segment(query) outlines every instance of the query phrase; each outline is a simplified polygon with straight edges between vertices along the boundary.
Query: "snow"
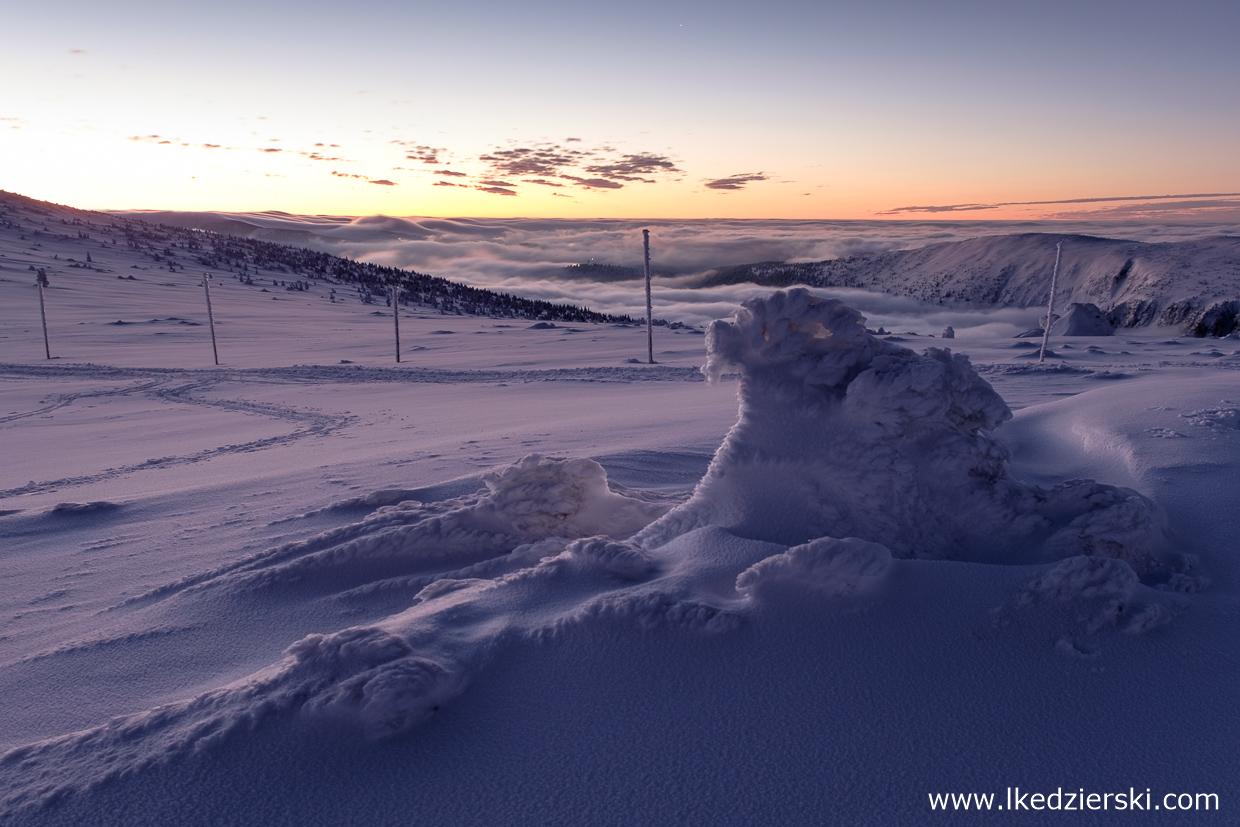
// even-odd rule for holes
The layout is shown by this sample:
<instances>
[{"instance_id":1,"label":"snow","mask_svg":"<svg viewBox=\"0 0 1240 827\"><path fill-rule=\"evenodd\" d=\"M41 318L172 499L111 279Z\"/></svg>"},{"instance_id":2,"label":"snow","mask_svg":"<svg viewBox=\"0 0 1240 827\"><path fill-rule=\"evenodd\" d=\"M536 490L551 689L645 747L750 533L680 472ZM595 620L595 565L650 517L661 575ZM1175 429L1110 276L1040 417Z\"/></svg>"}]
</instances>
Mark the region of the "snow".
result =
<instances>
[{"instance_id":1,"label":"snow","mask_svg":"<svg viewBox=\"0 0 1240 827\"><path fill-rule=\"evenodd\" d=\"M390 319L355 301L331 303L322 289L273 295L222 277L213 286L223 365L213 367L206 327L165 320L205 321L196 266L136 283L94 270L53 270L48 298L54 360L44 360L31 264L82 257L72 235L31 248L4 229L0 249L0 618L0 792L6 824L371 824L942 823L926 793L1022 789L1218 793L1225 811L1234 798L1240 570L1236 563L1240 354L1232 340L1179 339L1165 328L1051 339L1056 356L1039 365L1036 344L923 309L923 331L954 324L958 338L871 335L876 320L822 291L763 292L705 333L656 329L656 366L627 363L645 352L643 328L582 324L533 331L526 322L401 312L407 360L393 363ZM92 247L96 267L116 270L137 252ZM1075 813L1086 824L1111 814Z\"/></svg>"},{"instance_id":2,"label":"snow","mask_svg":"<svg viewBox=\"0 0 1240 827\"><path fill-rule=\"evenodd\" d=\"M801 288L746 302L733 321L715 321L707 332L705 374L715 382L731 370L740 374L740 414L691 499L641 532L640 541L657 546L687 530L717 524L740 536L792 545L823 537L858 538L882 545L898 556L1014 564L1073 556L1103 556L1124 559L1144 575L1165 580L1188 562L1176 560L1161 511L1139 492L1084 480L1071 480L1048 487L1023 484L1009 475L1007 449L991 435L1012 412L963 355L932 347L920 354L867 333L862 316L835 299L822 299Z\"/></svg>"},{"instance_id":3,"label":"snow","mask_svg":"<svg viewBox=\"0 0 1240 827\"><path fill-rule=\"evenodd\" d=\"M1073 303L1068 305L1066 312L1051 325L1051 334L1057 336L1105 336L1112 335L1114 331L1113 326L1105 314L1095 305L1087 303Z\"/></svg>"},{"instance_id":4,"label":"snow","mask_svg":"<svg viewBox=\"0 0 1240 827\"><path fill-rule=\"evenodd\" d=\"M1121 326L1160 324L1204 329L1216 336L1234 329L1240 304L1240 225L1224 221L1215 223L1043 221L850 221L457 219L303 216L280 213L230 213L135 211L116 214L288 244L386 265L406 267L534 298L583 304L599 311L644 316L640 285L598 276L608 266L641 280L642 247L631 242L644 229L651 229L655 303L667 317L698 325L728 315L735 305L776 288L801 284L831 291L832 296L855 302L858 288L894 294L879 302L869 295L865 309L872 325L901 330L916 322L925 333L990 324L1025 324L1012 335L1030 327L1045 310L1056 245L1064 244L1057 303L1086 302L1102 307ZM950 314L933 315L927 304L952 309Z\"/></svg>"}]
</instances>

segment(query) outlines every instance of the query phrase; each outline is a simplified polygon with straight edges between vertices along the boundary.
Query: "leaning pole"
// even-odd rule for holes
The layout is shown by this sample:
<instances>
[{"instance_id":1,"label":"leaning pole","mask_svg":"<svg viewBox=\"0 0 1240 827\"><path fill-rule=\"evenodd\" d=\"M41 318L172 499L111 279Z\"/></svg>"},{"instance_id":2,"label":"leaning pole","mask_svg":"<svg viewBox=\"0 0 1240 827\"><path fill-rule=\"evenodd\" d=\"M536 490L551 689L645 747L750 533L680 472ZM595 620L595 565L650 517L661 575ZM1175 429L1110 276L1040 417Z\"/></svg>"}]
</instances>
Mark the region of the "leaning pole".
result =
<instances>
[{"instance_id":1,"label":"leaning pole","mask_svg":"<svg viewBox=\"0 0 1240 827\"><path fill-rule=\"evenodd\" d=\"M1048 306L1047 316L1039 358L1040 363L1044 362L1046 352L1050 334L1050 329L1053 323L1053 313L1057 276L1060 260L1062 241L1056 246L1056 256L1050 288L1050 294Z\"/></svg>"},{"instance_id":2,"label":"leaning pole","mask_svg":"<svg viewBox=\"0 0 1240 827\"><path fill-rule=\"evenodd\" d=\"M644 264L647 332L648 346L648 364L654 364L653 355L652 310L651 279L649 235L649 229L643 229L644 245Z\"/></svg>"},{"instance_id":3,"label":"leaning pole","mask_svg":"<svg viewBox=\"0 0 1240 827\"><path fill-rule=\"evenodd\" d=\"M39 290L40 306L44 343L45 341L45 356L50 361L50 346L47 326L45 306L44 290L48 283L48 280L44 272L40 270L36 279Z\"/></svg>"},{"instance_id":4,"label":"leaning pole","mask_svg":"<svg viewBox=\"0 0 1240 827\"><path fill-rule=\"evenodd\" d=\"M205 273L203 277L203 283L206 301L212 343L214 360L215 366L219 365L215 328L209 285L210 273Z\"/></svg>"},{"instance_id":5,"label":"leaning pole","mask_svg":"<svg viewBox=\"0 0 1240 827\"><path fill-rule=\"evenodd\" d=\"M391 301L392 299L395 341L395 362L400 364L401 358L399 320L399 294L400 288L398 284L394 284L392 287Z\"/></svg>"}]
</instances>

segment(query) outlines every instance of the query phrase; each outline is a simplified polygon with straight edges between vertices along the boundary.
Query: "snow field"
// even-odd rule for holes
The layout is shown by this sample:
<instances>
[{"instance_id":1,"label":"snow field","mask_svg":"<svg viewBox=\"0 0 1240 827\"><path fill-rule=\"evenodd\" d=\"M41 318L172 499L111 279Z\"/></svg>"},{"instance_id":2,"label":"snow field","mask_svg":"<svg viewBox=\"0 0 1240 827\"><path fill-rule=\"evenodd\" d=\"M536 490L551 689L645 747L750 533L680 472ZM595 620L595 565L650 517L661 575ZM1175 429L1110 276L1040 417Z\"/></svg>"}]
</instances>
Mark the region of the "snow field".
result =
<instances>
[{"instance_id":1,"label":"snow field","mask_svg":"<svg viewBox=\"0 0 1240 827\"><path fill-rule=\"evenodd\" d=\"M0 728L0 801L11 824L327 824L365 819L369 824L930 823L926 791L1024 786L1211 791L1235 799L1237 580L1237 353L1227 340L1181 340L1162 332L1057 340L1045 366L1009 337L955 339L870 335L858 311L799 290L756 300L703 336L657 330L666 363L651 371L618 358L645 345L640 329L530 330L492 319L411 320L411 365L392 366L383 319L300 294L276 315L260 310L265 295L220 289L220 302L249 300L250 346L218 371L174 347L154 349L128 326L106 326L137 294L100 290L78 304L84 352L47 365L12 320L26 282L6 281L0 309L14 354L1 369L0 688L10 711ZM171 289L142 291L141 317L168 318ZM351 333L326 345L314 328L336 313Z\"/></svg>"}]
</instances>

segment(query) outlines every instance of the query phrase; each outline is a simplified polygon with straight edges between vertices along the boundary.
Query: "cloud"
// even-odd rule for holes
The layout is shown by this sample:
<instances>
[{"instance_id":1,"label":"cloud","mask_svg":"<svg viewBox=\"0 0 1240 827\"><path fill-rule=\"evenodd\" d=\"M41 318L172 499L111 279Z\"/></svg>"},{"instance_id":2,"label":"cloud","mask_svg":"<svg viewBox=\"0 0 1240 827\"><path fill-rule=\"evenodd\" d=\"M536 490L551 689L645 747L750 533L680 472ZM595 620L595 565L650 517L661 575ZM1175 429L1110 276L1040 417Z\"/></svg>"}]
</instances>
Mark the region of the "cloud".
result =
<instances>
[{"instance_id":1,"label":"cloud","mask_svg":"<svg viewBox=\"0 0 1240 827\"><path fill-rule=\"evenodd\" d=\"M763 172L731 175L727 177L703 182L708 189L727 191L740 190L752 182L769 180Z\"/></svg>"},{"instance_id":2,"label":"cloud","mask_svg":"<svg viewBox=\"0 0 1240 827\"><path fill-rule=\"evenodd\" d=\"M439 170L435 170L434 174L443 176L464 177L468 177L467 173L444 169Z\"/></svg>"},{"instance_id":3,"label":"cloud","mask_svg":"<svg viewBox=\"0 0 1240 827\"><path fill-rule=\"evenodd\" d=\"M1194 194L1097 197L1041 201L1011 202L1000 202L987 204L971 203L965 204L918 206L909 206L880 211L875 215L894 215L908 213L927 213L966 212L995 209L1012 206L1038 206L1119 202L1134 202L1191 199L1233 198L1240 197L1240 193L1218 193L1208 194L1196 193Z\"/></svg>"},{"instance_id":4,"label":"cloud","mask_svg":"<svg viewBox=\"0 0 1240 827\"><path fill-rule=\"evenodd\" d=\"M329 174L336 177L362 180L374 184L384 186L397 186L396 183L387 179L372 179L365 175L350 173L345 173L337 171L333 171Z\"/></svg>"},{"instance_id":5,"label":"cloud","mask_svg":"<svg viewBox=\"0 0 1240 827\"><path fill-rule=\"evenodd\" d=\"M606 145L592 149L548 143L498 148L478 157L487 164L486 176L511 179L522 178L521 183L532 183L547 186L561 186L552 179L571 181L584 188L602 190L623 188L623 182L657 183L658 177L678 174L682 172L668 156L650 152L620 153L613 147ZM517 186L510 181L503 186ZM581 139L572 139L573 143L581 143Z\"/></svg>"},{"instance_id":6,"label":"cloud","mask_svg":"<svg viewBox=\"0 0 1240 827\"><path fill-rule=\"evenodd\" d=\"M483 161L488 162L493 173L502 176L520 177L529 175L544 176L557 176L561 167L574 165L586 153L579 150L572 150L548 144L543 144L530 147L519 147L508 149L497 149L478 157Z\"/></svg>"},{"instance_id":7,"label":"cloud","mask_svg":"<svg viewBox=\"0 0 1240 827\"><path fill-rule=\"evenodd\" d=\"M589 179L566 174L559 176L564 179L572 181L584 188L593 189L597 188L604 189L618 189L624 186L622 183L603 178L591 178Z\"/></svg>"},{"instance_id":8,"label":"cloud","mask_svg":"<svg viewBox=\"0 0 1240 827\"><path fill-rule=\"evenodd\" d=\"M607 163L589 165L583 168L586 172L606 178L628 181L639 181L647 183L655 183L655 179L645 178L640 176L663 173L676 173L681 172L670 159L665 156L649 153L625 154L620 160Z\"/></svg>"},{"instance_id":9,"label":"cloud","mask_svg":"<svg viewBox=\"0 0 1240 827\"><path fill-rule=\"evenodd\" d=\"M480 180L478 183L485 186L500 187L511 187L516 186L511 182L500 180Z\"/></svg>"},{"instance_id":10,"label":"cloud","mask_svg":"<svg viewBox=\"0 0 1240 827\"><path fill-rule=\"evenodd\" d=\"M1136 220L1193 222L1198 223L1209 221L1232 222L1240 221L1240 199L1221 198L1210 200L1159 201L1104 207L1090 210L1068 211L1050 214L1045 218L1060 220L1082 220L1131 221Z\"/></svg>"},{"instance_id":11,"label":"cloud","mask_svg":"<svg viewBox=\"0 0 1240 827\"><path fill-rule=\"evenodd\" d=\"M438 165L443 163L440 156L447 153L446 149L409 141L393 140L391 143L401 146L406 153L405 157L409 160L415 160L428 165Z\"/></svg>"},{"instance_id":12,"label":"cloud","mask_svg":"<svg viewBox=\"0 0 1240 827\"><path fill-rule=\"evenodd\" d=\"M477 186L475 188L483 192L494 194L510 196L516 196L517 194L514 190L499 186Z\"/></svg>"},{"instance_id":13,"label":"cloud","mask_svg":"<svg viewBox=\"0 0 1240 827\"><path fill-rule=\"evenodd\" d=\"M564 185L557 182L539 178L533 178L531 179L524 179L523 183L530 183L553 187L563 187Z\"/></svg>"},{"instance_id":14,"label":"cloud","mask_svg":"<svg viewBox=\"0 0 1240 827\"><path fill-rule=\"evenodd\" d=\"M247 147L227 146L211 141L195 140L183 140L179 138L166 138L157 134L130 136L126 140L163 145L177 145L197 149L222 149L228 151L254 151L267 154L287 153L301 156L313 161L342 162L351 163L351 159L335 156L327 156L316 150L296 150L271 146L257 147L253 146ZM324 147L339 148L339 144L314 143L313 147ZM269 143L281 142L281 138L268 138Z\"/></svg>"},{"instance_id":15,"label":"cloud","mask_svg":"<svg viewBox=\"0 0 1240 827\"><path fill-rule=\"evenodd\" d=\"M437 181L432 184L432 186L440 186L455 187L462 186L455 183L444 181Z\"/></svg>"}]
</instances>

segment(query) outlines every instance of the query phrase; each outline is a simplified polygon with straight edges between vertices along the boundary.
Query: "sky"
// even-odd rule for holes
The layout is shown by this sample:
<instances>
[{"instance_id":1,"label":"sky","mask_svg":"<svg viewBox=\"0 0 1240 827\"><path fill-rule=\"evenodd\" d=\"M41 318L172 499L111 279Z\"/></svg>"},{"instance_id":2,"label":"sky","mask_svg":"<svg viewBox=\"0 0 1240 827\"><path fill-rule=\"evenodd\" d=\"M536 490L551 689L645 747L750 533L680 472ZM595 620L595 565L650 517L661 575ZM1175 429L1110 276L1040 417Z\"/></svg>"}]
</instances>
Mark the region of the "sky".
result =
<instances>
[{"instance_id":1,"label":"sky","mask_svg":"<svg viewBox=\"0 0 1240 827\"><path fill-rule=\"evenodd\" d=\"M1221 2L986 3L968 0L928 4L897 0L864 3L662 1L605 5L542 0L517 4L478 0L444 4L382 2L218 2L207 6L123 0L107 4L46 0L6 8L0 103L0 188L87 209L280 210L297 214L608 218L923 219L1223 219L1240 217L1240 48L1240 5Z\"/></svg>"}]
</instances>

